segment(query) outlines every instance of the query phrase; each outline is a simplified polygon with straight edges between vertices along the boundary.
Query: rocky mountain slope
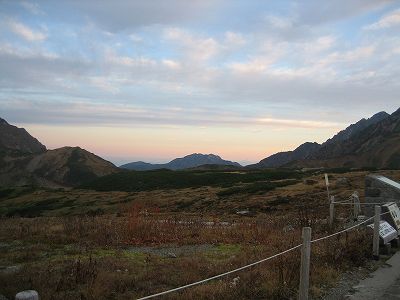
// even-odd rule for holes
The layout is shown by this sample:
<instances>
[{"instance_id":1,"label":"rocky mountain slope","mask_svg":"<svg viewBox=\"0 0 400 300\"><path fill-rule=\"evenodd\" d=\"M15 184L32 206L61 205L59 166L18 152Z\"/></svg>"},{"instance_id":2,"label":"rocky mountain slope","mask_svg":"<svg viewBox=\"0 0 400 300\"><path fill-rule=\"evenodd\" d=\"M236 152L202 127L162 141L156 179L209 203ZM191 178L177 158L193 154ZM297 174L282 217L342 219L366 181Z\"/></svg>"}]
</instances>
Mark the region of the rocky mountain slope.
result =
<instances>
[{"instance_id":1,"label":"rocky mountain slope","mask_svg":"<svg viewBox=\"0 0 400 300\"><path fill-rule=\"evenodd\" d=\"M153 164L142 162L136 162L130 163L120 166L122 168L132 170L142 171L147 170L162 169L179 170L184 169L193 168L204 165L225 165L230 166L241 167L240 163L224 160L219 156L212 154L204 154L195 153L186 156L182 158L177 158L165 164Z\"/></svg>"},{"instance_id":2,"label":"rocky mountain slope","mask_svg":"<svg viewBox=\"0 0 400 300\"><path fill-rule=\"evenodd\" d=\"M8 154L14 153L27 154L38 153L42 153L46 151L46 147L28 133L25 129L21 128L11 125L3 119L0 118L0 151L10 153Z\"/></svg>"},{"instance_id":3,"label":"rocky mountain slope","mask_svg":"<svg viewBox=\"0 0 400 300\"><path fill-rule=\"evenodd\" d=\"M6 121L2 120L0 126L0 186L10 186L35 185L48 187L71 186L75 186L87 181L106 175L112 174L121 171L111 163L79 147L65 147L53 150L49 150L33 137L24 129L9 125Z\"/></svg>"},{"instance_id":4,"label":"rocky mountain slope","mask_svg":"<svg viewBox=\"0 0 400 300\"><path fill-rule=\"evenodd\" d=\"M376 123L372 124L352 135L351 138L325 145L306 159L288 164L293 167L363 167L386 168L400 168L400 109L391 115Z\"/></svg>"},{"instance_id":5,"label":"rocky mountain slope","mask_svg":"<svg viewBox=\"0 0 400 300\"><path fill-rule=\"evenodd\" d=\"M341 131L334 136L330 139L329 139L324 143L322 144L323 146L343 141L350 139L352 136L363 130L371 125L378 123L383 120L390 116L389 114L383 111L373 115L373 116L367 119L364 118L354 124L352 124L345 129Z\"/></svg>"},{"instance_id":6,"label":"rocky mountain slope","mask_svg":"<svg viewBox=\"0 0 400 300\"><path fill-rule=\"evenodd\" d=\"M314 152L318 150L321 146L320 144L316 143L306 142L294 150L293 151L281 152L272 155L262 160L256 164L247 166L247 168L275 168L283 166L293 161L298 160L304 159Z\"/></svg>"},{"instance_id":7,"label":"rocky mountain slope","mask_svg":"<svg viewBox=\"0 0 400 300\"><path fill-rule=\"evenodd\" d=\"M367 119L362 119L354 124L352 124L322 144L307 142L301 145L293 151L282 152L274 154L262 160L256 164L247 166L251 168L272 168L281 167L289 165L295 165L295 162L300 160L303 161L311 159L320 159L324 157L329 157L329 152L335 152L337 147L341 148L340 144L345 141L350 140L356 135L367 128L384 120L390 116L390 115L385 112L380 112Z\"/></svg>"}]
</instances>

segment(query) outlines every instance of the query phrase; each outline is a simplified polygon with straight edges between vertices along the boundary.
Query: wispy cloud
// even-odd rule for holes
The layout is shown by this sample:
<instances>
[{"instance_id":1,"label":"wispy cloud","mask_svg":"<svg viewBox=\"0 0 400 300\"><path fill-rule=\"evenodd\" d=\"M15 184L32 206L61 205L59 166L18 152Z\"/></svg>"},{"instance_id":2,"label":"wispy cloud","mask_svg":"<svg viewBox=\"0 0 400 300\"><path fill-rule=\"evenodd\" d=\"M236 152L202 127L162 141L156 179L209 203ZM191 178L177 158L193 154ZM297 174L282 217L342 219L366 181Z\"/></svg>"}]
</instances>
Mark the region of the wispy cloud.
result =
<instances>
[{"instance_id":1,"label":"wispy cloud","mask_svg":"<svg viewBox=\"0 0 400 300\"><path fill-rule=\"evenodd\" d=\"M398 9L397 9L385 15L378 21L369 25L364 27L365 29L372 30L376 30L388 28L400 25L400 10Z\"/></svg>"},{"instance_id":2,"label":"wispy cloud","mask_svg":"<svg viewBox=\"0 0 400 300\"><path fill-rule=\"evenodd\" d=\"M41 8L40 8L39 4L34 2L23 1L19 4L21 4L21 6L31 13L35 15L43 15L45 14Z\"/></svg>"},{"instance_id":3,"label":"wispy cloud","mask_svg":"<svg viewBox=\"0 0 400 300\"><path fill-rule=\"evenodd\" d=\"M251 4L246 1L185 1L175 0L102 2L90 1L40 1L40 6L30 2L7 2L3 9L0 30L0 106L2 117L51 126L58 122L70 125L102 126L151 127L177 128L202 127L206 134L217 128L231 128L231 133L244 128L258 132L267 128L266 137L271 131L303 129L301 139L310 139L306 129L332 134L335 130L379 110L393 111L398 105L400 66L400 41L398 37L399 5L396 1L376 0L301 1L259 1ZM275 138L271 144L280 142Z\"/></svg>"},{"instance_id":4,"label":"wispy cloud","mask_svg":"<svg viewBox=\"0 0 400 300\"><path fill-rule=\"evenodd\" d=\"M47 34L42 31L34 30L26 25L22 23L12 19L9 19L7 23L11 31L28 41L42 41L46 39L47 38Z\"/></svg>"}]
</instances>

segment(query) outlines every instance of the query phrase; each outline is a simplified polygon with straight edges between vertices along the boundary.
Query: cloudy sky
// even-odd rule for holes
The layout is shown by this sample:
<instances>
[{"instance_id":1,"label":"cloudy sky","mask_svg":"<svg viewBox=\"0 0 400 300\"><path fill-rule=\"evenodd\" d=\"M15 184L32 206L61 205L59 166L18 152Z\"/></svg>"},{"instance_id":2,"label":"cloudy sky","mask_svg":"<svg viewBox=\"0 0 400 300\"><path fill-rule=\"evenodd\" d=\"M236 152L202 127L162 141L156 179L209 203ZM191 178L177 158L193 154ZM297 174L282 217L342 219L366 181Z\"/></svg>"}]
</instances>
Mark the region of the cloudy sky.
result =
<instances>
[{"instance_id":1,"label":"cloudy sky","mask_svg":"<svg viewBox=\"0 0 400 300\"><path fill-rule=\"evenodd\" d=\"M289 150L306 141L322 142L349 124L383 110L390 113L400 107L400 1L380 0L293 1L231 0L106 0L34 1L0 0L0 117L25 128L51 149L66 145L83 147L117 163L139 160L161 162L194 152L219 154L224 158L244 163L255 162L277 151Z\"/></svg>"}]
</instances>

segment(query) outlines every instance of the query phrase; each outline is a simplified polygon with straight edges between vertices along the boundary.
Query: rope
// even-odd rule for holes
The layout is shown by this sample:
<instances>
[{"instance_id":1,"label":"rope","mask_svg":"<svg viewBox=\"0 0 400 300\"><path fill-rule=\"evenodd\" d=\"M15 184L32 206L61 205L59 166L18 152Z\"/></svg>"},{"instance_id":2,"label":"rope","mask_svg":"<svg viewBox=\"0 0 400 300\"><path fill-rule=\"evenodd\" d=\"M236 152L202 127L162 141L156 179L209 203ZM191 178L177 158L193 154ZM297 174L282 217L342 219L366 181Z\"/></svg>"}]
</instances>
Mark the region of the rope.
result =
<instances>
[{"instance_id":1,"label":"rope","mask_svg":"<svg viewBox=\"0 0 400 300\"><path fill-rule=\"evenodd\" d=\"M224 273L220 274L192 283L172 289L140 298L136 300L142 300L149 299L164 295L184 289L190 287L194 286L216 279L251 267L282 255L292 251L302 246L302 244L293 247L282 252L276 254L269 257L252 263L238 268ZM311 239L311 243L315 243L332 237L355 228L374 219L374 217L371 217L357 224L352 226L330 235L312 240ZM386 212L379 215L381 216L391 212Z\"/></svg>"},{"instance_id":2,"label":"rope","mask_svg":"<svg viewBox=\"0 0 400 300\"><path fill-rule=\"evenodd\" d=\"M136 300L141 300L148 299L167 294L184 289L190 287L204 283L221 277L237 272L248 268L261 263L272 259L292 251L302 246L302 244L293 247L277 254L273 255L269 257L258 261L241 267L221 274L202 280L189 284L179 287L162 292L144 297L138 299Z\"/></svg>"},{"instance_id":3,"label":"rope","mask_svg":"<svg viewBox=\"0 0 400 300\"><path fill-rule=\"evenodd\" d=\"M311 243L313 243L330 238L337 235L355 228L374 219L374 217L371 217L357 224L347 228L340 231L327 236L312 240Z\"/></svg>"},{"instance_id":4,"label":"rope","mask_svg":"<svg viewBox=\"0 0 400 300\"><path fill-rule=\"evenodd\" d=\"M335 233L327 236L316 239L311 241L311 243L313 243L330 238L337 235L355 228L374 219L374 216L352 226ZM382 213L379 215L381 216L385 215L391 212L389 210L388 212Z\"/></svg>"},{"instance_id":5,"label":"rope","mask_svg":"<svg viewBox=\"0 0 400 300\"><path fill-rule=\"evenodd\" d=\"M364 203L358 203L356 204L363 205L382 205L387 203L368 203L362 202ZM337 204L352 205L354 205L354 203L344 202L331 202L329 203Z\"/></svg>"}]
</instances>

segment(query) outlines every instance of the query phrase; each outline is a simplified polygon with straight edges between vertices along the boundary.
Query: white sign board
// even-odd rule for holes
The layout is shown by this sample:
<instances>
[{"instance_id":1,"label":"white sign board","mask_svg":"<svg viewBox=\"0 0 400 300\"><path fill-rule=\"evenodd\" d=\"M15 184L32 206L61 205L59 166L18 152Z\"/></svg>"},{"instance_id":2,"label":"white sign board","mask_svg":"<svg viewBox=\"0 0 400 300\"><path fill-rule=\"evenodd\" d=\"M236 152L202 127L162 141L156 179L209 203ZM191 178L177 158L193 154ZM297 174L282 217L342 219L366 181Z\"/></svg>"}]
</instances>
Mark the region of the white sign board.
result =
<instances>
[{"instance_id":1,"label":"white sign board","mask_svg":"<svg viewBox=\"0 0 400 300\"><path fill-rule=\"evenodd\" d=\"M384 216L392 226L394 226L396 230L400 231L400 210L396 203L392 202L393 203L390 203L383 205L384 212L388 212L390 213Z\"/></svg>"},{"instance_id":2,"label":"white sign board","mask_svg":"<svg viewBox=\"0 0 400 300\"><path fill-rule=\"evenodd\" d=\"M379 231L379 235L384 244L385 244L396 238L397 238L398 234L396 230L387 222L385 221L380 221ZM370 224L372 225L369 225L367 226L373 229L374 228L374 224Z\"/></svg>"}]
</instances>

